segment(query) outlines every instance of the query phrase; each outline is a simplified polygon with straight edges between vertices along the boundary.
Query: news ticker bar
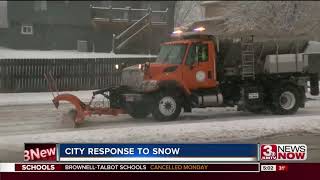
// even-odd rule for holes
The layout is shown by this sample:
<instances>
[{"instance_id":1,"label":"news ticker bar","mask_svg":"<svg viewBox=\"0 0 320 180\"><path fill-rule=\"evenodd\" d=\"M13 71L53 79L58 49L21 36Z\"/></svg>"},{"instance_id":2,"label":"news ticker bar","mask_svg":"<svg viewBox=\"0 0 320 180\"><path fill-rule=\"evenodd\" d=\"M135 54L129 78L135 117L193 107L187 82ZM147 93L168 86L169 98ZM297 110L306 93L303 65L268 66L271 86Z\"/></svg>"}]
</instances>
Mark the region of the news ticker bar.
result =
<instances>
[{"instance_id":1,"label":"news ticker bar","mask_svg":"<svg viewBox=\"0 0 320 180\"><path fill-rule=\"evenodd\" d=\"M271 161L288 161L299 160L303 161L307 159L307 145L303 144L220 144L63 144L48 143L44 144L25 144L24 157L24 161L39 161L46 162L50 161L71 162L113 162L117 161L122 162L145 162L149 161L156 162L184 162L189 161L190 163L195 162L248 162Z\"/></svg>"},{"instance_id":2,"label":"news ticker bar","mask_svg":"<svg viewBox=\"0 0 320 180\"><path fill-rule=\"evenodd\" d=\"M182 162L176 163L151 163L146 163L82 163L84 164L76 163L13 163L0 163L0 172L288 172L288 164L271 164L249 163L191 163L187 162L183 163Z\"/></svg>"},{"instance_id":3,"label":"news ticker bar","mask_svg":"<svg viewBox=\"0 0 320 180\"><path fill-rule=\"evenodd\" d=\"M178 162L180 163L82 163L40 163L0 163L0 172L260 172L260 163L188 163L184 163Z\"/></svg>"},{"instance_id":4,"label":"news ticker bar","mask_svg":"<svg viewBox=\"0 0 320 180\"><path fill-rule=\"evenodd\" d=\"M256 162L257 160L256 158L252 157L246 157L248 158L242 157L219 157L195 158L189 157L191 158L179 158L163 157L155 158L151 157L145 158L138 158L140 157L134 158L122 158L102 157L76 157L64 158L60 157L58 161L63 162L98 162L117 161L124 162L133 161L138 162L147 161L162 162L160 161L171 162L185 161L190 162L204 162L202 161L209 162Z\"/></svg>"}]
</instances>

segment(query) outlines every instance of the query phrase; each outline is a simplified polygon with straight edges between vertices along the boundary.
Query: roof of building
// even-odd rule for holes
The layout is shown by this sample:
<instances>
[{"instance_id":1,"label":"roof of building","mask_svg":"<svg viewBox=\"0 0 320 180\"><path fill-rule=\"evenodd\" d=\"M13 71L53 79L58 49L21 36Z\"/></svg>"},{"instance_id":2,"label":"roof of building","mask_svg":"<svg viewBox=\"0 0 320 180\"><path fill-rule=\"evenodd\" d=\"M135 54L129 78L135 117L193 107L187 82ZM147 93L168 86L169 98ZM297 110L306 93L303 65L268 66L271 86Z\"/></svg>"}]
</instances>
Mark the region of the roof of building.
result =
<instances>
[{"instance_id":1,"label":"roof of building","mask_svg":"<svg viewBox=\"0 0 320 180\"><path fill-rule=\"evenodd\" d=\"M320 42L314 41L309 41L308 45L305 50L304 53L308 53L306 54L313 53L320 53Z\"/></svg>"},{"instance_id":2,"label":"roof of building","mask_svg":"<svg viewBox=\"0 0 320 180\"><path fill-rule=\"evenodd\" d=\"M202 6L213 5L218 5L220 3L226 3L224 1L220 2L222 1L203 1L199 4Z\"/></svg>"}]
</instances>

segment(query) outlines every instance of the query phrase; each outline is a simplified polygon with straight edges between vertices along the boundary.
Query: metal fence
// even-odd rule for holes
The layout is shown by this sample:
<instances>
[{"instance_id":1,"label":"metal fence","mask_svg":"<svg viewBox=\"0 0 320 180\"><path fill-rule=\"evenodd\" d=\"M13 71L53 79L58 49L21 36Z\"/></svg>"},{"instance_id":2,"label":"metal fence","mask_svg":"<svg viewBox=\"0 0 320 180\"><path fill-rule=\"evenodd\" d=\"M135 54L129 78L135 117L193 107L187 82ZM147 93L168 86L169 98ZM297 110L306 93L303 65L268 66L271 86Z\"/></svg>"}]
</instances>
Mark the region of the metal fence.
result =
<instances>
[{"instance_id":1,"label":"metal fence","mask_svg":"<svg viewBox=\"0 0 320 180\"><path fill-rule=\"evenodd\" d=\"M106 87L112 85L116 85L120 83L121 73L114 68L115 64L126 63L128 65L132 65L142 63L149 61L151 62L155 60L155 58L96 58L94 59L0 59L0 92L37 92L48 91L46 79L44 77L44 73L51 72L57 83L57 86L60 91L83 90L96 89Z\"/></svg>"},{"instance_id":2,"label":"metal fence","mask_svg":"<svg viewBox=\"0 0 320 180\"><path fill-rule=\"evenodd\" d=\"M152 24L167 24L169 19L168 14L168 8L165 10L160 11L156 11L149 9L136 9L128 7L129 8L124 8L104 7L97 7L91 6L91 18L94 20L102 20L108 22L135 22L139 20L145 16L150 10L151 14L151 20Z\"/></svg>"}]
</instances>

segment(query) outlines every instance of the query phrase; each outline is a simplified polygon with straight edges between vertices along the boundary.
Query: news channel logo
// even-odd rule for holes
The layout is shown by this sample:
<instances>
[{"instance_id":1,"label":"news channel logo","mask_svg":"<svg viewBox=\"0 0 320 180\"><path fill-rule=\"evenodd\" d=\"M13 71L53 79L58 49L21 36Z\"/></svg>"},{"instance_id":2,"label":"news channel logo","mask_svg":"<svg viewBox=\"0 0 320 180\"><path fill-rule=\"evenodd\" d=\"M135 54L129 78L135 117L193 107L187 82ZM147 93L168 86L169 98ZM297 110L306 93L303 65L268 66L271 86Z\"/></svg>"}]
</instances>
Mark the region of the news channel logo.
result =
<instances>
[{"instance_id":1,"label":"news channel logo","mask_svg":"<svg viewBox=\"0 0 320 180\"><path fill-rule=\"evenodd\" d=\"M57 152L56 148L56 144L52 143L39 144L27 143L25 144L24 157L24 161L56 161L56 156Z\"/></svg>"},{"instance_id":2,"label":"news channel logo","mask_svg":"<svg viewBox=\"0 0 320 180\"><path fill-rule=\"evenodd\" d=\"M263 161L277 161L282 160L280 161L293 160L301 160L303 161L307 159L307 145L303 144L261 144L260 149L260 160Z\"/></svg>"}]
</instances>

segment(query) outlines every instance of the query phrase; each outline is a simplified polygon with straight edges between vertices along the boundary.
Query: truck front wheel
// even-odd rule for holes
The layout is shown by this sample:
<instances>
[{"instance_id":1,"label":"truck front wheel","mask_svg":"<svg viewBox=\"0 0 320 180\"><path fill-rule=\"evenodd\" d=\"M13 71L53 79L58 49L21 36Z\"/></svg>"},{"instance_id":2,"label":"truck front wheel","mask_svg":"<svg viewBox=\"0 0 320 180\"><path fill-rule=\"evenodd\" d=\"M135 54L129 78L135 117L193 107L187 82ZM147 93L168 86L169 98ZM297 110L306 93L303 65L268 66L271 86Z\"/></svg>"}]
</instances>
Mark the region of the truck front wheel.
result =
<instances>
[{"instance_id":1,"label":"truck front wheel","mask_svg":"<svg viewBox=\"0 0 320 180\"><path fill-rule=\"evenodd\" d=\"M127 108L128 113L132 118L137 119L142 119L146 117L150 114L150 110L149 112L148 108L141 104L128 104L126 110Z\"/></svg>"},{"instance_id":2,"label":"truck front wheel","mask_svg":"<svg viewBox=\"0 0 320 180\"><path fill-rule=\"evenodd\" d=\"M297 87L291 85L287 85L279 88L276 88L272 95L272 101L271 110L273 114L277 114L281 115L292 114L296 113L299 108L300 105L302 100L301 95L301 93Z\"/></svg>"},{"instance_id":3,"label":"truck front wheel","mask_svg":"<svg viewBox=\"0 0 320 180\"><path fill-rule=\"evenodd\" d=\"M156 100L153 112L152 114L155 119L157 120L164 121L168 121L177 119L181 112L181 102L178 97L174 96L175 95L164 94L160 94L156 99Z\"/></svg>"}]
</instances>

